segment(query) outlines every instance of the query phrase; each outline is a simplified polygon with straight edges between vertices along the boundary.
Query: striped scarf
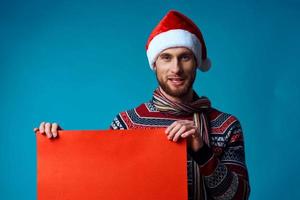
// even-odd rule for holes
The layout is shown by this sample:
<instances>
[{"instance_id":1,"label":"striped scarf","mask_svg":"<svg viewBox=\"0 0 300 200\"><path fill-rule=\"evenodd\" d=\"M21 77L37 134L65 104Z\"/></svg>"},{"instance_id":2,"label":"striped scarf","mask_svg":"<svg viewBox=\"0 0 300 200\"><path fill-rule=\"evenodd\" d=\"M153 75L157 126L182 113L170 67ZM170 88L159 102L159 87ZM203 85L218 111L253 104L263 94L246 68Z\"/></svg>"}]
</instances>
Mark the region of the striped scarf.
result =
<instances>
[{"instance_id":1,"label":"striped scarf","mask_svg":"<svg viewBox=\"0 0 300 200\"><path fill-rule=\"evenodd\" d=\"M195 126L200 129L200 136L207 145L210 146L209 142L208 131L208 122L207 117L205 111L211 107L210 101L206 96L199 97L194 91L194 96L193 100L190 104L186 104L174 102L169 99L164 95L162 93L158 87L154 92L152 101L156 108L161 112L177 116L186 116L193 115ZM196 200L208 200L207 193L204 184L204 180L200 173L198 165L195 161L188 161L192 166L193 179L188 178L192 183L191 188L192 186L192 194L191 199ZM190 200L190 195L188 199Z\"/></svg>"},{"instance_id":2,"label":"striped scarf","mask_svg":"<svg viewBox=\"0 0 300 200\"><path fill-rule=\"evenodd\" d=\"M170 100L164 95L163 94L159 88L158 88L154 91L153 95L153 99L152 100L156 108L161 112L166 113L172 115L180 116L184 116L193 115L195 126L199 128L200 132L200 138L201 136L203 140L209 147L208 126L208 122L207 117L205 113L205 111L211 107L211 103L209 99L208 98L204 96L200 97L194 92L194 96L193 101L189 104L180 103L174 102Z\"/></svg>"}]
</instances>

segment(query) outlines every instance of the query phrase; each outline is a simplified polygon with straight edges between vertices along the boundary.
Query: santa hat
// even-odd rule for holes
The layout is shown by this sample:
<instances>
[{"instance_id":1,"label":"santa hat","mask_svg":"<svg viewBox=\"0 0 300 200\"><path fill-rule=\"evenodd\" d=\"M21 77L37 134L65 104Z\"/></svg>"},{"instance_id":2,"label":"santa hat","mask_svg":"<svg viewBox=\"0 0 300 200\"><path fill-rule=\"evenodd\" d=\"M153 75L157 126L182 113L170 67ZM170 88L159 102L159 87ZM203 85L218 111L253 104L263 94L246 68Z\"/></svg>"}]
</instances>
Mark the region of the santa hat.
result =
<instances>
[{"instance_id":1,"label":"santa hat","mask_svg":"<svg viewBox=\"0 0 300 200\"><path fill-rule=\"evenodd\" d=\"M148 59L151 69L153 69L155 61L160 53L164 50L168 48L175 47L185 47L191 50L194 54L197 62L197 66L200 70L204 72L209 70L211 63L208 57L204 40L201 32L197 26L192 22L192 20L177 11L171 10L165 16L154 29L150 35L146 45L147 55Z\"/></svg>"}]
</instances>

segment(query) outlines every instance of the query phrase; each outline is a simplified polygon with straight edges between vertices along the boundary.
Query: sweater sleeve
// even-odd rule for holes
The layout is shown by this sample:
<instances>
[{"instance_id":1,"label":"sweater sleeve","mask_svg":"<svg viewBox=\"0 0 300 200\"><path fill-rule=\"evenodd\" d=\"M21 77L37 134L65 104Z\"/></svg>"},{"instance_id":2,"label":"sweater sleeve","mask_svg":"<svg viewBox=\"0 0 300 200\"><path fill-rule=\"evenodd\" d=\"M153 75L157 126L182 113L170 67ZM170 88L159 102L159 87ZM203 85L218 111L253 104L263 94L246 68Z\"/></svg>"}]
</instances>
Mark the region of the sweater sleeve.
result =
<instances>
[{"instance_id":1,"label":"sweater sleeve","mask_svg":"<svg viewBox=\"0 0 300 200\"><path fill-rule=\"evenodd\" d=\"M244 149L243 132L240 123L237 119L232 126L228 130L228 141L223 154L219 157L214 154L212 150L206 145L197 152L190 152L190 153L194 160L198 163L200 170L201 174L203 175L206 187L209 194L213 199L220 200L244 200L249 198L250 188L247 169L245 161L245 153Z\"/></svg>"},{"instance_id":2,"label":"sweater sleeve","mask_svg":"<svg viewBox=\"0 0 300 200\"><path fill-rule=\"evenodd\" d=\"M121 116L120 115L119 113L117 116L116 114L116 116L111 123L109 127L110 130L122 130L126 129L126 126L122 120Z\"/></svg>"}]
</instances>

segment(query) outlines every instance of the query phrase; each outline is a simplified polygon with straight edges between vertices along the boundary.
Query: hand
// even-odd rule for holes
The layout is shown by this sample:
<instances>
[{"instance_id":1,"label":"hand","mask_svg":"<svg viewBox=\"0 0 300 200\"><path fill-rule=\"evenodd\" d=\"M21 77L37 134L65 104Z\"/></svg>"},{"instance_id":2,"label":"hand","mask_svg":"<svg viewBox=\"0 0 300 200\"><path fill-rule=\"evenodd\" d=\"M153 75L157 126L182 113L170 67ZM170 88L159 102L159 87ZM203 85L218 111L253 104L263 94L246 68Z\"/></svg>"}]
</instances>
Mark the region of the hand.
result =
<instances>
[{"instance_id":1,"label":"hand","mask_svg":"<svg viewBox=\"0 0 300 200\"><path fill-rule=\"evenodd\" d=\"M57 123L41 122L40 126L38 127L40 128L34 128L34 130L35 134L38 130L40 134L46 134L48 138L54 138L58 137L58 130L62 130L62 129Z\"/></svg>"},{"instance_id":2,"label":"hand","mask_svg":"<svg viewBox=\"0 0 300 200\"><path fill-rule=\"evenodd\" d=\"M167 128L165 132L169 140L176 142L181 138L187 138L188 146L190 148L194 151L196 152L197 151L201 148L203 147L203 141L201 137L200 136L200 132L199 128L195 126L194 122L189 120L178 120L173 123Z\"/></svg>"}]
</instances>

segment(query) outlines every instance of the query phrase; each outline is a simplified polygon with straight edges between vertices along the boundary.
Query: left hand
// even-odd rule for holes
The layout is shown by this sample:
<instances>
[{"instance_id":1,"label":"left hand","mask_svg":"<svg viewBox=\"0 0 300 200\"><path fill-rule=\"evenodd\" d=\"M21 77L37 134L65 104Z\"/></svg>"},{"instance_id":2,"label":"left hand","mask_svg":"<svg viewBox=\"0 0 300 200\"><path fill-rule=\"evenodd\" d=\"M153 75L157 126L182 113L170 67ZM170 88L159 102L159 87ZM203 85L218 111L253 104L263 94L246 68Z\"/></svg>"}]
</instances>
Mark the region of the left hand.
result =
<instances>
[{"instance_id":1,"label":"left hand","mask_svg":"<svg viewBox=\"0 0 300 200\"><path fill-rule=\"evenodd\" d=\"M179 120L174 122L166 129L166 131L165 132L169 140L176 142L181 138L187 138L188 142L188 147L192 149L192 150L196 152L197 151L203 147L203 141L201 137L200 136L200 132L199 128L195 126L194 122L189 120Z\"/></svg>"}]
</instances>

